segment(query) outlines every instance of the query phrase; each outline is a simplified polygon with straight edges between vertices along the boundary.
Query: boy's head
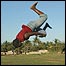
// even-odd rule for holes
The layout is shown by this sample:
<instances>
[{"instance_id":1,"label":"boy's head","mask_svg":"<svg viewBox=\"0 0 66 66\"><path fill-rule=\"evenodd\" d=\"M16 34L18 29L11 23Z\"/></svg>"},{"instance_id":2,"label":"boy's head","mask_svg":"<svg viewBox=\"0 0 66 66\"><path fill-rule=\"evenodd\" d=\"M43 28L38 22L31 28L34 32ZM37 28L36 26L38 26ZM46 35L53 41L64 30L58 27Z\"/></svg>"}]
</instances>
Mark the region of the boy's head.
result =
<instances>
[{"instance_id":1,"label":"boy's head","mask_svg":"<svg viewBox=\"0 0 66 66\"><path fill-rule=\"evenodd\" d=\"M20 47L22 45L20 41L16 38L17 39L13 40L13 46L16 48Z\"/></svg>"}]
</instances>

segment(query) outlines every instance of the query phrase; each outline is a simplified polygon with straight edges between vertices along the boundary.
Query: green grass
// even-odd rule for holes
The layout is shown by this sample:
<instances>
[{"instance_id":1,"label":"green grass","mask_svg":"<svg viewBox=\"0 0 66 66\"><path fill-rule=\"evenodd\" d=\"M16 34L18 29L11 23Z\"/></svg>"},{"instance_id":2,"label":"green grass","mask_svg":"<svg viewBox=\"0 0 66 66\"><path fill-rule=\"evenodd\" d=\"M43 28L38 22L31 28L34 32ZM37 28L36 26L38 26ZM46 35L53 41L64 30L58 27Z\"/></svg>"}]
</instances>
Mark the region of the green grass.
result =
<instances>
[{"instance_id":1,"label":"green grass","mask_svg":"<svg viewBox=\"0 0 66 66\"><path fill-rule=\"evenodd\" d=\"M61 54L53 53L48 53L50 54L46 54L36 55L13 55L5 56L1 56L1 65L65 65L65 54Z\"/></svg>"}]
</instances>

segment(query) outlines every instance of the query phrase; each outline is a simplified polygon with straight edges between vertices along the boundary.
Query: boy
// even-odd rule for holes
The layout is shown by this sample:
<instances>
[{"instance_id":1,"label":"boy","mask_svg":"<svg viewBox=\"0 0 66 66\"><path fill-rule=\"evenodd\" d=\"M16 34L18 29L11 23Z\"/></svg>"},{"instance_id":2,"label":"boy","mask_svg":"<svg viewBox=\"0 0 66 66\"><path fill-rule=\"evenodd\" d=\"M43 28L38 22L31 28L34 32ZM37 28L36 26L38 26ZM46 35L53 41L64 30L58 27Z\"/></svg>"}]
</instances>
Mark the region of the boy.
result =
<instances>
[{"instance_id":1,"label":"boy","mask_svg":"<svg viewBox=\"0 0 66 66\"><path fill-rule=\"evenodd\" d=\"M39 37L46 37L46 32L45 31L48 26L51 30L53 28L51 27L50 27L48 23L46 23L44 28L42 29L40 28L47 19L47 15L45 14L41 11L36 8L36 6L38 2L37 2L33 4L30 9L31 9L38 14L40 18L37 20L29 22L27 25L22 25L22 29L17 35L15 40L13 40L13 44L16 48L21 46L21 42L25 41L26 40L30 38L28 37L35 35L39 35Z\"/></svg>"}]
</instances>

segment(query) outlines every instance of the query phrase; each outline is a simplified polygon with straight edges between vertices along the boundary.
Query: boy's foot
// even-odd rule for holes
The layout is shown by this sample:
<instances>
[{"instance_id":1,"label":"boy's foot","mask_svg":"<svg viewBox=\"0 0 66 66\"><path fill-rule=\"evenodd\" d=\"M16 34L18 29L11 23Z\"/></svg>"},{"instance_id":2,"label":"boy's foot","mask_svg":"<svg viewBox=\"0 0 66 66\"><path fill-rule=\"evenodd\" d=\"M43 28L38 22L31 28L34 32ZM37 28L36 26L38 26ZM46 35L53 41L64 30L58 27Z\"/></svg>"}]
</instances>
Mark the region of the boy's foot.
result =
<instances>
[{"instance_id":1,"label":"boy's foot","mask_svg":"<svg viewBox=\"0 0 66 66\"><path fill-rule=\"evenodd\" d=\"M38 2L36 2L29 8L31 9L35 9Z\"/></svg>"}]
</instances>

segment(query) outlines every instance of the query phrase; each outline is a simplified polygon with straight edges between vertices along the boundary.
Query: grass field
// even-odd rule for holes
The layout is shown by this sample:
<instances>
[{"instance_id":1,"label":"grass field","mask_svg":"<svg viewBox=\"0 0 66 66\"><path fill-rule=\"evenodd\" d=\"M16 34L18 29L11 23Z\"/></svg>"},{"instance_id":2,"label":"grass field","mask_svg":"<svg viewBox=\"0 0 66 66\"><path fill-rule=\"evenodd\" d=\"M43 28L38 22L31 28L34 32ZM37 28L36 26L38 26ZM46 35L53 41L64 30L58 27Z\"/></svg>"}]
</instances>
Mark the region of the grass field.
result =
<instances>
[{"instance_id":1,"label":"grass field","mask_svg":"<svg viewBox=\"0 0 66 66\"><path fill-rule=\"evenodd\" d=\"M5 56L1 56L1 65L65 65L65 54L51 53L47 54L43 54L39 55L11 55Z\"/></svg>"}]
</instances>

